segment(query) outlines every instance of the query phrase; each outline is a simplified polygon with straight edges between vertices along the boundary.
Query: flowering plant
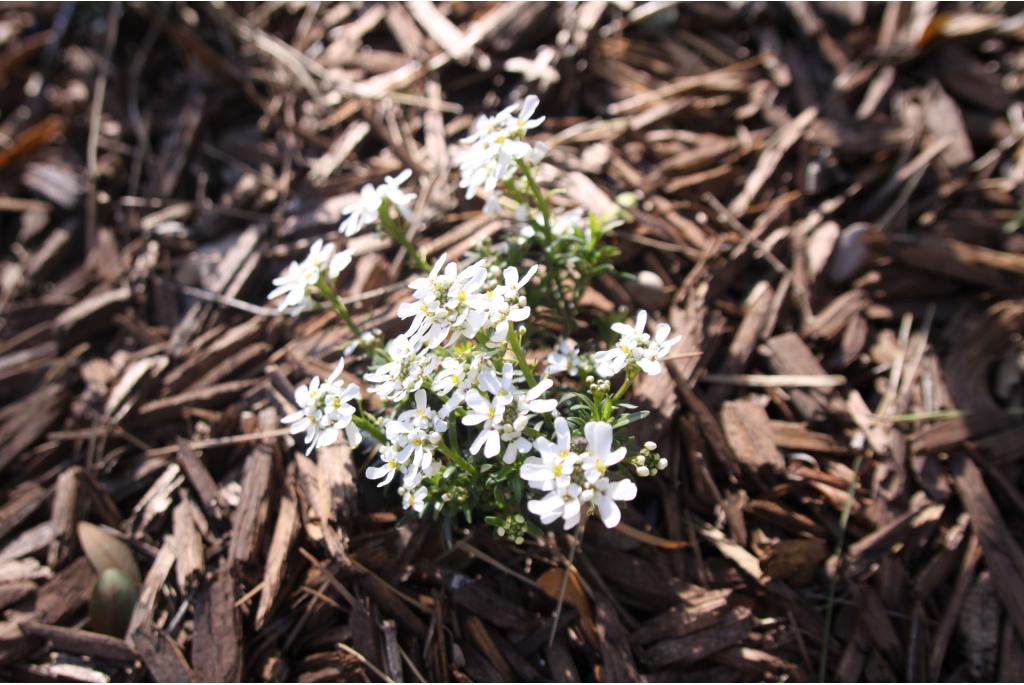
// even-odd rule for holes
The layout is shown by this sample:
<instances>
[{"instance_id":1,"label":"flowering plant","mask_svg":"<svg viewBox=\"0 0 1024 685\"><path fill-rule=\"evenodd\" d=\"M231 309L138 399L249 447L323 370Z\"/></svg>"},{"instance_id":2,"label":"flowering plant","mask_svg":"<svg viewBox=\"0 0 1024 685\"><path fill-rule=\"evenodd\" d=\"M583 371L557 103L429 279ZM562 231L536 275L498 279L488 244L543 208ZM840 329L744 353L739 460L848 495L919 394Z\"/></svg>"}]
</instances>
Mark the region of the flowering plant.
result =
<instances>
[{"instance_id":1,"label":"flowering plant","mask_svg":"<svg viewBox=\"0 0 1024 685\"><path fill-rule=\"evenodd\" d=\"M612 261L618 252L606 240L619 222L617 217L586 216L582 209L557 210L536 176L547 149L527 136L545 120L535 116L538 99L529 95L522 104L479 118L458 159L460 181L468 199L483 198L483 211L504 218L510 228L500 241L486 243L461 264L442 255L430 266L405 237L415 194L401 188L413 175L409 169L377 186L364 185L357 202L345 210L340 230L347 237L373 225L407 249L412 262L425 273L411 281L409 298L396 309L408 330L385 343L360 329L334 290L334 282L352 256L318 240L303 263L292 263L269 296L294 313L328 302L366 352L362 377L383 408L374 414L364 410L357 384L341 384L344 356L328 379L314 378L295 392L297 411L283 418L296 434L303 433L308 452L346 438L351 446L366 445L372 459L365 476L385 486L397 481L402 504L411 516L482 517L499 535L517 542L560 520L566 530L595 514L610 528L622 519L618 503L636 498L635 479L654 475L667 464L651 441L639 446L624 427L647 416L624 399L639 373L658 374L675 342L668 325L660 322L650 334L647 311L636 312L633 325L611 323L613 338L603 351L595 339L590 350L573 339L581 296L595 276L613 272Z\"/></svg>"}]
</instances>

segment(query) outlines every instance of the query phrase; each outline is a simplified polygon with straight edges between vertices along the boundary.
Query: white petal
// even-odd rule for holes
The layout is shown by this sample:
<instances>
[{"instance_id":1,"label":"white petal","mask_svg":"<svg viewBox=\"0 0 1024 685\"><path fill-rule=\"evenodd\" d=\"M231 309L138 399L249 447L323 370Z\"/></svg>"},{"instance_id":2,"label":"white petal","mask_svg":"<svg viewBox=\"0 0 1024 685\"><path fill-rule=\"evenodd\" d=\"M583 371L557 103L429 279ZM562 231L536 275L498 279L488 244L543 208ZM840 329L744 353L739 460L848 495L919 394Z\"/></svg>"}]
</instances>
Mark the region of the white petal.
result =
<instances>
[{"instance_id":1,"label":"white petal","mask_svg":"<svg viewBox=\"0 0 1024 685\"><path fill-rule=\"evenodd\" d=\"M628 479L622 479L612 483L608 489L608 493L614 500L625 501L630 501L636 498L637 492L637 487L635 483Z\"/></svg>"},{"instance_id":2,"label":"white petal","mask_svg":"<svg viewBox=\"0 0 1024 685\"><path fill-rule=\"evenodd\" d=\"M353 423L349 423L345 428L346 438L351 447L356 447L362 442L362 435L357 426Z\"/></svg>"},{"instance_id":3,"label":"white petal","mask_svg":"<svg viewBox=\"0 0 1024 685\"><path fill-rule=\"evenodd\" d=\"M535 457L531 457L526 459L520 467L519 474L522 479L530 481L537 480L546 480L552 477L551 469L542 460Z\"/></svg>"},{"instance_id":4,"label":"white petal","mask_svg":"<svg viewBox=\"0 0 1024 685\"><path fill-rule=\"evenodd\" d=\"M609 454L604 460L607 467L621 462L625 456L627 451L625 447L620 447Z\"/></svg>"},{"instance_id":5,"label":"white petal","mask_svg":"<svg viewBox=\"0 0 1024 685\"><path fill-rule=\"evenodd\" d=\"M636 332L640 333L645 332L648 315L646 310L642 309L637 313L635 327Z\"/></svg>"},{"instance_id":6,"label":"white petal","mask_svg":"<svg viewBox=\"0 0 1024 685\"><path fill-rule=\"evenodd\" d=\"M562 507L563 501L561 495L555 492L551 492L539 500L531 500L527 503L527 507L530 512L536 515L541 516L559 511Z\"/></svg>"},{"instance_id":7,"label":"white petal","mask_svg":"<svg viewBox=\"0 0 1024 685\"><path fill-rule=\"evenodd\" d=\"M470 447L470 452L475 455L479 452L485 441L490 431L481 431L476 437L472 443Z\"/></svg>"},{"instance_id":8,"label":"white petal","mask_svg":"<svg viewBox=\"0 0 1024 685\"><path fill-rule=\"evenodd\" d=\"M662 365L659 361L645 357L643 358L637 359L637 364L641 370L650 375L657 375L661 373L662 369Z\"/></svg>"},{"instance_id":9,"label":"white petal","mask_svg":"<svg viewBox=\"0 0 1024 685\"><path fill-rule=\"evenodd\" d=\"M597 507L603 524L608 528L612 528L618 525L621 519L621 513L619 508L611 497L603 496L599 496L596 500Z\"/></svg>"},{"instance_id":10,"label":"white petal","mask_svg":"<svg viewBox=\"0 0 1024 685\"><path fill-rule=\"evenodd\" d=\"M613 432L611 425L604 422L588 422L584 430L590 452L596 456L607 461L612 444Z\"/></svg>"},{"instance_id":11,"label":"white petal","mask_svg":"<svg viewBox=\"0 0 1024 685\"><path fill-rule=\"evenodd\" d=\"M500 450L500 435L497 430L493 429L487 432L487 437L484 452L485 457L492 458L498 454Z\"/></svg>"},{"instance_id":12,"label":"white petal","mask_svg":"<svg viewBox=\"0 0 1024 685\"><path fill-rule=\"evenodd\" d=\"M567 502L565 504L562 514L564 521L564 529L567 530L578 524L581 516L581 505L579 500L574 498Z\"/></svg>"}]
</instances>

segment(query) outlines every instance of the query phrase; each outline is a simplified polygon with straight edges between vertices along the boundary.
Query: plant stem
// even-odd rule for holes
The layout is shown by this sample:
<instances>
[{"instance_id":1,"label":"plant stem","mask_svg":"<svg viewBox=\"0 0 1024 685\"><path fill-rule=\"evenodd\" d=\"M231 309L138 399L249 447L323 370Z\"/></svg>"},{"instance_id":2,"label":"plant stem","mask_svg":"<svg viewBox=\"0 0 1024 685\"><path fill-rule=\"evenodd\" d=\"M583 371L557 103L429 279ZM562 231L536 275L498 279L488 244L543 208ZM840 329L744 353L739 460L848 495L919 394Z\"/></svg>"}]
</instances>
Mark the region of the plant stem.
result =
<instances>
[{"instance_id":1,"label":"plant stem","mask_svg":"<svg viewBox=\"0 0 1024 685\"><path fill-rule=\"evenodd\" d=\"M477 472L476 468L467 460L461 455L457 449L453 449L446 445L444 441L443 441L438 444L438 448L450 459L463 469L469 473L476 474Z\"/></svg>"},{"instance_id":2,"label":"plant stem","mask_svg":"<svg viewBox=\"0 0 1024 685\"><path fill-rule=\"evenodd\" d=\"M526 179L529 189L535 200L544 220L543 227L546 239L550 242L552 237L550 219L550 209L547 198L539 186L528 164L521 160L516 161L518 167Z\"/></svg>"},{"instance_id":3,"label":"plant stem","mask_svg":"<svg viewBox=\"0 0 1024 685\"><path fill-rule=\"evenodd\" d=\"M557 278L555 264L548 258L555 252L554 247L555 239L552 232L549 203L547 198L534 177L530 165L521 160L517 160L516 164L525 177L529 189L542 215L543 223L539 226L543 235L545 243L542 250L544 257L545 267L544 280L549 292L555 299L556 306L562 317L566 329L564 335L570 335L574 328L574 321L567 307L568 301L563 290L561 280Z\"/></svg>"},{"instance_id":4,"label":"plant stem","mask_svg":"<svg viewBox=\"0 0 1024 685\"><path fill-rule=\"evenodd\" d=\"M353 416L352 421L361 429L372 435L376 440L382 444L387 442L386 435L379 425L362 415L363 416ZM360 413L363 413L360 408Z\"/></svg>"},{"instance_id":5,"label":"plant stem","mask_svg":"<svg viewBox=\"0 0 1024 685\"><path fill-rule=\"evenodd\" d=\"M528 385L532 388L536 385L536 380L532 368L526 360L519 336L515 323L509 322L508 342L519 365L523 372Z\"/></svg>"},{"instance_id":6,"label":"plant stem","mask_svg":"<svg viewBox=\"0 0 1024 685\"><path fill-rule=\"evenodd\" d=\"M401 226L390 216L389 210L390 204L385 202L381 207L380 214L381 225L387 235L404 247L407 252L409 258L419 270L426 272L430 271L431 267L409 240Z\"/></svg>"},{"instance_id":7,"label":"plant stem","mask_svg":"<svg viewBox=\"0 0 1024 685\"><path fill-rule=\"evenodd\" d=\"M330 301L335 312L351 330L357 339L362 335L363 331L354 321L345 305L325 276L321 275L320 279L317 286L320 292L321 296Z\"/></svg>"},{"instance_id":8,"label":"plant stem","mask_svg":"<svg viewBox=\"0 0 1024 685\"><path fill-rule=\"evenodd\" d=\"M622 398L630 387L638 374L636 367L631 366L627 371L627 375L620 387L612 397L613 403L617 402L622 399Z\"/></svg>"}]
</instances>

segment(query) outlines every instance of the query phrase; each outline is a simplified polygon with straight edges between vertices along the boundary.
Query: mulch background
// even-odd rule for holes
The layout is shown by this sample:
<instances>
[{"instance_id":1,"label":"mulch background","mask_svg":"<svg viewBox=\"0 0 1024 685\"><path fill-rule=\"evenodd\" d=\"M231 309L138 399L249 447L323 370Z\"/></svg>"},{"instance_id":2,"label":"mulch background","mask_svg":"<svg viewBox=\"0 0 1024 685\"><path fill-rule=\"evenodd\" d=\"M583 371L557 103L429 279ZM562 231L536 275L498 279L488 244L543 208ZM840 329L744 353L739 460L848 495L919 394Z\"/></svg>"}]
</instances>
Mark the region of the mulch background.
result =
<instances>
[{"instance_id":1,"label":"mulch background","mask_svg":"<svg viewBox=\"0 0 1024 685\"><path fill-rule=\"evenodd\" d=\"M1022 549L1024 238L1022 233L1024 21L1012 3L790 3L270 3L2 5L0 14L0 678L11 680L677 680L1024 680L1024 553ZM553 147L543 174L566 191L563 202L602 212L622 193L634 193L633 220L617 232L621 270L642 274L635 284L601 279L587 295L588 312L645 306L685 337L669 373L643 380L635 395L654 414L638 428L671 462L624 513L629 534L589 524L581 544L559 532L515 548L469 526L446 549L436 523L396 528L397 501L361 477L368 455L337 446L307 458L279 426L297 382L329 371L347 340L328 312L286 318L265 307L271 279L320 236L337 242L340 211L362 184L411 166L418 182L415 240L428 255L457 257L506 225L481 216L454 186L452 145L481 114L531 93L540 94L547 121L536 136ZM96 577L75 531L80 520L100 524L128 544L144 576L125 639L92 633L87 603ZM408 272L394 245L364 234L347 242L358 256L341 285L358 319L393 334Z\"/></svg>"}]
</instances>

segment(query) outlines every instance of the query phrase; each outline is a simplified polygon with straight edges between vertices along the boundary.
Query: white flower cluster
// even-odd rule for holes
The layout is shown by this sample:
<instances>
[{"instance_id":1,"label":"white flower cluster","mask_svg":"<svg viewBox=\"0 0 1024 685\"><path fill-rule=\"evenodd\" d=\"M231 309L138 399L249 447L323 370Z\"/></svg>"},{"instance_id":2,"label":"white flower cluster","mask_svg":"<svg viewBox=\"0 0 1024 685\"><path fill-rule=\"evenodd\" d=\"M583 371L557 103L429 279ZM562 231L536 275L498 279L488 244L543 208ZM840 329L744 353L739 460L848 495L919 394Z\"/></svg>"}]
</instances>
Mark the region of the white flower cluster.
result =
<instances>
[{"instance_id":1,"label":"white flower cluster","mask_svg":"<svg viewBox=\"0 0 1024 685\"><path fill-rule=\"evenodd\" d=\"M575 377L579 374L581 358L576 342L574 340L566 338L559 341L555 349L548 354L546 359L547 363L547 370L549 374L567 373L570 377Z\"/></svg>"},{"instance_id":2,"label":"white flower cluster","mask_svg":"<svg viewBox=\"0 0 1024 685\"><path fill-rule=\"evenodd\" d=\"M346 363L343 357L327 380L321 383L319 376L314 377L308 385L301 385L294 396L299 410L284 417L281 422L291 425L291 434L305 433L304 439L307 445L306 453L310 454L316 448L330 446L337 442L343 431L350 445L356 447L361 441L361 434L352 421L356 410L350 403L359 397L359 387L353 383L343 386L339 379Z\"/></svg>"},{"instance_id":3,"label":"white flower cluster","mask_svg":"<svg viewBox=\"0 0 1024 685\"><path fill-rule=\"evenodd\" d=\"M396 418L387 421L385 425L386 442L381 446L381 466L372 466L367 469L368 478L381 481L380 486L390 483L399 471L403 476L403 490L407 493L418 490L421 477L432 475L440 469L440 464L433 459L447 426L447 420L428 405L426 390L420 389L415 394L415 406L398 414ZM423 496L418 498L414 495L412 499L404 498L408 508L418 502L424 502Z\"/></svg>"},{"instance_id":4,"label":"white flower cluster","mask_svg":"<svg viewBox=\"0 0 1024 685\"><path fill-rule=\"evenodd\" d=\"M540 456L527 458L520 468L520 475L533 488L547 493L543 498L528 501L528 510L539 517L542 523L549 524L559 519L563 520L565 530L576 526L591 505L595 506L604 525L609 528L617 526L622 516L616 501L630 501L636 497L637 488L634 482L626 477L612 481L607 474L608 468L621 462L626 454L626 447L613 448L613 427L605 422L588 422L585 426L586 449L580 452L573 452L573 440L567 420L559 416L554 423L556 443L541 436L534 444Z\"/></svg>"},{"instance_id":5,"label":"white flower cluster","mask_svg":"<svg viewBox=\"0 0 1024 685\"><path fill-rule=\"evenodd\" d=\"M275 299L284 295L277 308L282 311L291 310L295 315L310 309L314 301L313 296L322 281L333 282L352 261L352 253L346 249L337 253L334 245L318 239L311 247L309 253L302 262L291 262L285 274L273 280L274 289L268 294L268 299Z\"/></svg>"},{"instance_id":6,"label":"white flower cluster","mask_svg":"<svg viewBox=\"0 0 1024 685\"><path fill-rule=\"evenodd\" d=\"M487 211L497 210L495 191L498 184L514 174L517 167L516 162L522 159L536 165L543 157L547 149L541 144L532 145L524 140L527 132L541 125L546 117L532 118L540 101L535 95L528 95L518 109L514 104L493 116L482 116L478 118L473 133L460 142L470 146L458 156L460 179L459 186L466 189L466 198L471 199L479 195L481 190L488 200Z\"/></svg>"},{"instance_id":7,"label":"white flower cluster","mask_svg":"<svg viewBox=\"0 0 1024 685\"><path fill-rule=\"evenodd\" d=\"M661 361L667 357L672 347L680 340L679 336L670 339L671 327L665 323L658 324L653 337L646 332L647 314L646 310L640 310L636 316L635 325L631 327L623 323L616 323L610 328L621 336L614 346L608 350L595 353L594 358L598 374L607 378L614 376L627 367L634 364L647 374L658 375L662 369Z\"/></svg>"},{"instance_id":8,"label":"white flower cluster","mask_svg":"<svg viewBox=\"0 0 1024 685\"><path fill-rule=\"evenodd\" d=\"M460 271L454 262L445 263L446 256L442 255L428 276L415 279L410 285L413 290L413 301L401 303L398 312L399 319L412 319L407 335L414 347L422 345L429 349L436 348L447 340L449 345L462 338L472 340L483 330L488 329L491 341L497 343L505 342L511 324L522 322L529 316L530 310L521 291L536 272L536 266L531 267L521 279L516 268L510 266L504 269L502 282L487 290L481 290L487 281L488 271L481 260Z\"/></svg>"},{"instance_id":9,"label":"white flower cluster","mask_svg":"<svg viewBox=\"0 0 1024 685\"><path fill-rule=\"evenodd\" d=\"M368 477L390 483L396 471L402 475L403 504L415 510L418 500L407 496L418 491L422 478L433 474L429 467L434 463L423 450L432 455L443 440L448 421L476 430L467 453L492 459L501 454L504 463L513 463L519 455L532 449L532 442L523 435L537 415L553 413L558 401L542 397L554 383L546 378L530 388L522 388L523 380L511 362L503 362L500 376L493 367L504 356L511 326L528 319L531 310L521 292L536 272L534 266L521 278L516 267L506 267L500 281L483 291L488 281L488 268L480 261L462 269L442 255L429 274L411 282L412 300L399 305L398 317L411 320L408 331L394 339L386 348L387 360L363 376L373 385L372 391L388 402L401 403L414 394L420 416L429 417L433 429L411 439L409 430L399 430L392 421L384 424L388 442L381 449L382 465L368 470ZM435 410L427 407L427 389L441 406ZM423 449L409 451L407 441L419 441ZM407 411L397 421L413 417Z\"/></svg>"},{"instance_id":10,"label":"white flower cluster","mask_svg":"<svg viewBox=\"0 0 1024 685\"><path fill-rule=\"evenodd\" d=\"M424 274L410 282L410 298L398 306L397 315L409 328L385 343L378 332L362 332L336 297L331 300L369 359L362 376L384 408L376 417L363 413L358 385L341 383L344 357L325 382L316 377L296 390L297 411L284 418L294 434L303 433L308 452L337 442L343 432L351 446L359 445L364 431L373 437L376 458L365 473L382 487L398 480L403 508L416 513L453 511L481 500L499 511L492 524L501 534L520 541L528 527L523 513L530 512L544 525L560 521L567 530L594 513L610 528L621 522L620 503L635 499L638 490L632 476L647 477L666 467L652 442L627 455L629 441L612 428L623 425L617 404L640 371L657 375L677 338L663 322L647 333L647 311L639 311L634 325L614 324L619 340L605 352L585 353L575 339L560 338L542 363L522 349L534 311L530 301L545 301L542 289L530 289L542 261L549 269L566 261L548 260L532 246L532 238L564 238L581 235L596 242L602 235L580 209L553 213L529 170L545 152L525 139L545 118L535 116L538 100L530 95L522 104L479 119L459 160L460 184L468 198L485 195L488 209L496 208L499 183L511 198L522 199L514 178L522 165L535 204L524 201L513 219L529 239L480 250L481 259L459 264L443 255L431 266L415 254ZM407 170L378 186L364 185L357 202L345 209L340 231L349 237L374 224L399 241L416 195L402 190L412 173ZM272 297L284 296L281 307L306 307L351 262L351 254L317 240L304 262L292 264L285 275L275 280ZM627 369L627 376L613 396L610 380L594 381L593 371L608 379ZM529 500L509 503L509 494L532 490ZM534 236L535 226L543 227L544 236ZM544 315L558 308L549 302ZM557 390L553 377L562 375Z\"/></svg>"},{"instance_id":11,"label":"white flower cluster","mask_svg":"<svg viewBox=\"0 0 1024 685\"><path fill-rule=\"evenodd\" d=\"M416 198L416 194L403 191L401 187L412 175L412 169L404 169L397 177L386 176L384 183L378 186L366 184L361 188L359 200L342 211L344 218L338 231L350 237L360 232L364 227L373 225L380 221L382 208L386 212L389 206L394 206L402 217L408 220L411 215L411 207Z\"/></svg>"},{"instance_id":12,"label":"white flower cluster","mask_svg":"<svg viewBox=\"0 0 1024 685\"><path fill-rule=\"evenodd\" d=\"M584 210L580 207L552 214L550 228L552 236L556 238L565 238L573 234L579 226L586 230L588 223ZM536 230L530 220L539 223L540 219L536 217L536 212L530 211L528 205L522 204L517 209L515 219L521 223L520 236L524 238L533 238L536 234Z\"/></svg>"}]
</instances>

